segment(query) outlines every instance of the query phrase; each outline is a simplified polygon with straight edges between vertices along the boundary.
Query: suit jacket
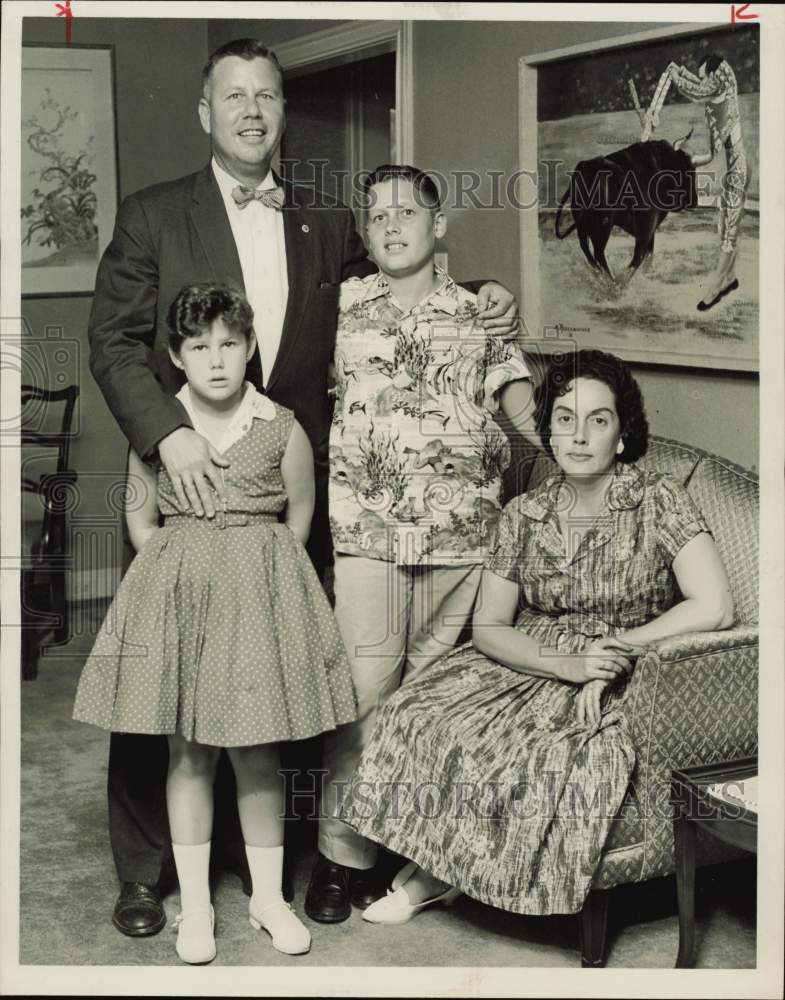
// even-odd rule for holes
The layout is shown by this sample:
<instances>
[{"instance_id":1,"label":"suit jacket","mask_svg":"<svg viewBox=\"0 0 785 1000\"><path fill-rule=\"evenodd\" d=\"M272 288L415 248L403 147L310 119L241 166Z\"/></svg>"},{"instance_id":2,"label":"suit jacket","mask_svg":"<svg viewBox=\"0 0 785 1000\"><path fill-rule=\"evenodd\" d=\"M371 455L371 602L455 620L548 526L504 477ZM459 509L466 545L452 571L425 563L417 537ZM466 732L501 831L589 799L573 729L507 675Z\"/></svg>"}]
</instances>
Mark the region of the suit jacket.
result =
<instances>
[{"instance_id":1,"label":"suit jacket","mask_svg":"<svg viewBox=\"0 0 785 1000\"><path fill-rule=\"evenodd\" d=\"M112 412L132 446L143 458L153 454L159 441L178 427L191 424L184 410L173 397L184 377L169 359L167 315L171 303L184 284L203 281L230 282L244 290L241 266L223 201L210 165L196 174L141 190L122 201L112 237L99 266L89 328L91 370ZM312 190L281 181L285 193L284 224L289 292L279 351L265 391L271 398L294 411L314 449L317 498L309 550L316 564L324 565L332 559L327 514L327 490L330 407L327 394L327 374L335 342L340 283L350 276L363 276L374 271L348 208ZM249 380L262 389L259 355L256 351L247 371Z\"/></svg>"}]
</instances>

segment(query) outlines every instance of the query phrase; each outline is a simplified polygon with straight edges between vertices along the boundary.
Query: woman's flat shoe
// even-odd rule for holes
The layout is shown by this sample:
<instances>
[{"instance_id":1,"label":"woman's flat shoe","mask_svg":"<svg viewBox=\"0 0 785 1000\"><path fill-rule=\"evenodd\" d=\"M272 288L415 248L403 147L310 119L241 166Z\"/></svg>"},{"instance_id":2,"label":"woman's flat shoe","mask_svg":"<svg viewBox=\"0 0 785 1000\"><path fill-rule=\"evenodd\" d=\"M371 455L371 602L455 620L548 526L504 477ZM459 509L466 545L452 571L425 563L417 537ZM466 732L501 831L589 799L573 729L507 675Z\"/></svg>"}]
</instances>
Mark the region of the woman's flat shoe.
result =
<instances>
[{"instance_id":1,"label":"woman's flat shoe","mask_svg":"<svg viewBox=\"0 0 785 1000\"><path fill-rule=\"evenodd\" d=\"M282 899L260 909L255 909L253 899L249 905L249 921L255 930L265 929L271 936L273 947L284 954L295 955L307 953L311 946L311 935L296 915L291 906Z\"/></svg>"},{"instance_id":2,"label":"woman's flat shoe","mask_svg":"<svg viewBox=\"0 0 785 1000\"><path fill-rule=\"evenodd\" d=\"M216 949L214 937L214 908L210 906L181 912L175 919L172 926L178 929L176 951L181 960L189 964L205 964L210 962L216 957Z\"/></svg>"},{"instance_id":3,"label":"woman's flat shoe","mask_svg":"<svg viewBox=\"0 0 785 1000\"><path fill-rule=\"evenodd\" d=\"M412 904L405 890L405 885L418 866L414 862L409 862L396 876L388 893L363 911L363 919L372 923L387 924L402 924L408 922L419 911L437 903L450 907L461 894L460 890L451 887L436 896L417 904Z\"/></svg>"}]
</instances>

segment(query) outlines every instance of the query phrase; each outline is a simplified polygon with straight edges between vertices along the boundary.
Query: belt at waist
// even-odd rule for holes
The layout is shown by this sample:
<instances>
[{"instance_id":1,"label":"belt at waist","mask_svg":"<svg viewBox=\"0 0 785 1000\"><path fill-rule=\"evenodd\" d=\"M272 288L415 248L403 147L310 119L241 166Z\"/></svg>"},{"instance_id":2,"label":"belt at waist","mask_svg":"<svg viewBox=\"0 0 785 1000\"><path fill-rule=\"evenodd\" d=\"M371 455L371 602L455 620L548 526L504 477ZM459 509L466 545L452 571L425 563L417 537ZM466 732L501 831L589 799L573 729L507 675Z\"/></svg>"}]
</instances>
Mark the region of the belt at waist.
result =
<instances>
[{"instance_id":1,"label":"belt at waist","mask_svg":"<svg viewBox=\"0 0 785 1000\"><path fill-rule=\"evenodd\" d=\"M164 526L191 527L195 526L222 529L229 527L257 526L265 523L270 524L278 523L278 517L276 513L267 513L235 512L218 510L213 518L201 517L180 514L165 516L164 521Z\"/></svg>"}]
</instances>

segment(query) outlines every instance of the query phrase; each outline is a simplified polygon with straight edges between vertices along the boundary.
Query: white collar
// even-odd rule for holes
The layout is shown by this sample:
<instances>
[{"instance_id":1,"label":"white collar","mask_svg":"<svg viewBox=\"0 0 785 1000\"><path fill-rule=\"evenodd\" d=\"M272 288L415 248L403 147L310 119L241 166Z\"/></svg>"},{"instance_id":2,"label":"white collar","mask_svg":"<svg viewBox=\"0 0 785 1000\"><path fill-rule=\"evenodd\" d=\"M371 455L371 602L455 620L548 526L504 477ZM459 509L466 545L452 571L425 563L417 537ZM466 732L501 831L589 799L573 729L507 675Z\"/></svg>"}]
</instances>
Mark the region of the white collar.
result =
<instances>
[{"instance_id":1,"label":"white collar","mask_svg":"<svg viewBox=\"0 0 785 1000\"><path fill-rule=\"evenodd\" d=\"M216 449L224 453L250 430L254 419L273 420L275 416L275 406L270 398L259 393L251 383L246 380L242 400L235 414L219 439L215 442L204 428L193 406L190 387L186 382L175 397L181 402L192 422L196 431L211 442Z\"/></svg>"},{"instance_id":2,"label":"white collar","mask_svg":"<svg viewBox=\"0 0 785 1000\"><path fill-rule=\"evenodd\" d=\"M244 183L236 179L223 168L213 156L211 163L213 173L224 198L230 198L232 190L239 185L247 187ZM261 184L256 186L255 190L268 190L277 187L277 185L271 168Z\"/></svg>"}]
</instances>

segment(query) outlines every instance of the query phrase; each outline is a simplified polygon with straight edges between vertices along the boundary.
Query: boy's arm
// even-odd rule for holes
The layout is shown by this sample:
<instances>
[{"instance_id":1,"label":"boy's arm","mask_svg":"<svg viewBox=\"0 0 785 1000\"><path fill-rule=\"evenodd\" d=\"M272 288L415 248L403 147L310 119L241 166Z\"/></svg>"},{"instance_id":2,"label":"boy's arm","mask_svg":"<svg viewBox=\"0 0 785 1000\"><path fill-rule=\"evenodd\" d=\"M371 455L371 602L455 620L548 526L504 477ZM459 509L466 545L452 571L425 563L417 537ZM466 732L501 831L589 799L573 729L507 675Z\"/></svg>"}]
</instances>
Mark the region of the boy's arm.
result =
<instances>
[{"instance_id":1,"label":"boy's arm","mask_svg":"<svg viewBox=\"0 0 785 1000\"><path fill-rule=\"evenodd\" d=\"M540 449L542 445L536 428L534 394L534 380L532 376L532 366L518 345L513 343L505 343L492 349L496 358L485 371L482 388L484 408L493 414L500 409L518 433L529 442Z\"/></svg>"},{"instance_id":2,"label":"boy's arm","mask_svg":"<svg viewBox=\"0 0 785 1000\"><path fill-rule=\"evenodd\" d=\"M128 460L125 513L130 539L137 553L158 528L157 485L157 473L143 462L137 453L131 448Z\"/></svg>"}]
</instances>

